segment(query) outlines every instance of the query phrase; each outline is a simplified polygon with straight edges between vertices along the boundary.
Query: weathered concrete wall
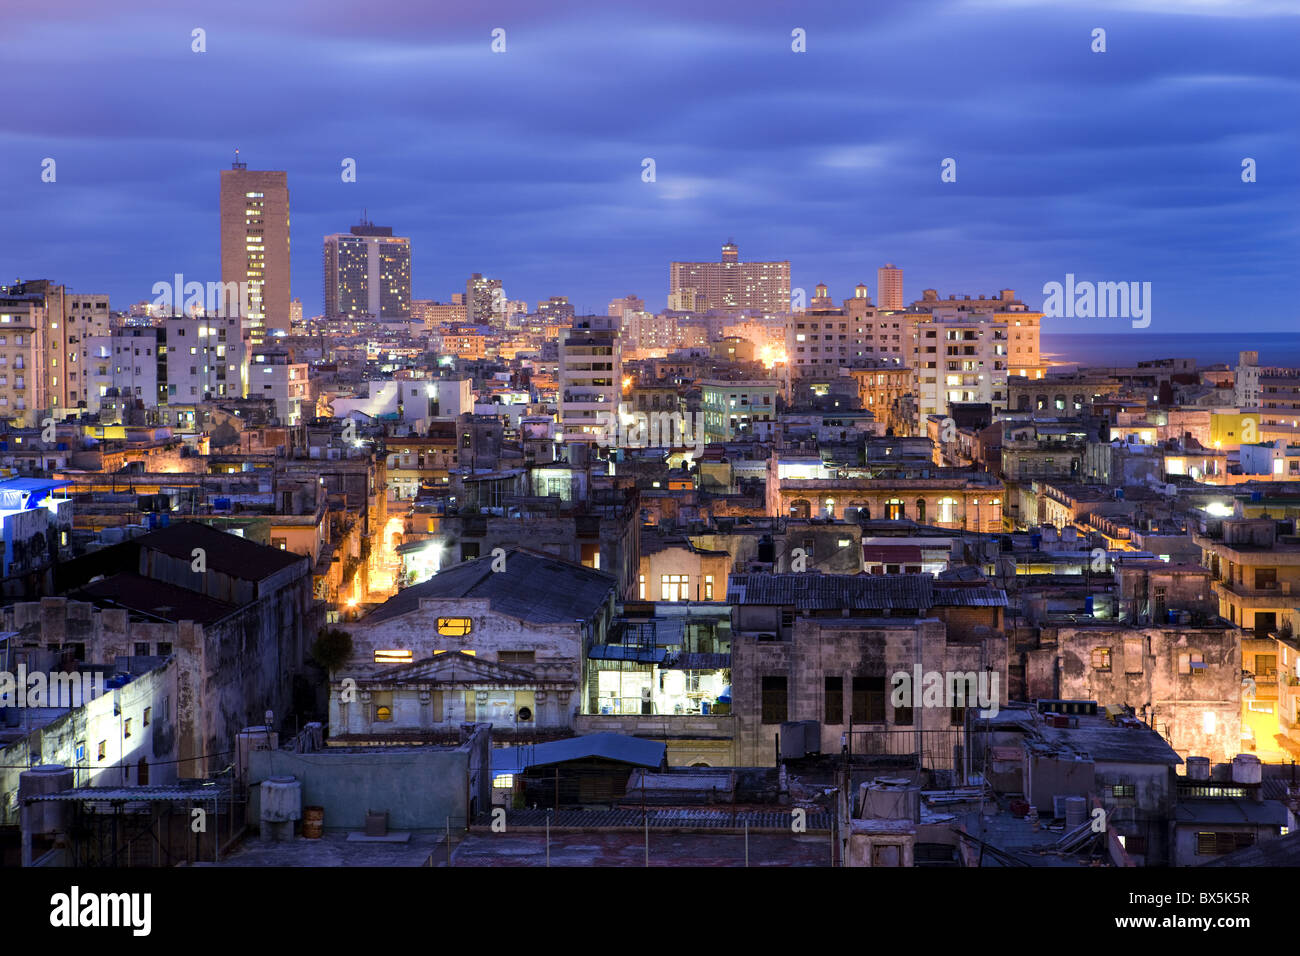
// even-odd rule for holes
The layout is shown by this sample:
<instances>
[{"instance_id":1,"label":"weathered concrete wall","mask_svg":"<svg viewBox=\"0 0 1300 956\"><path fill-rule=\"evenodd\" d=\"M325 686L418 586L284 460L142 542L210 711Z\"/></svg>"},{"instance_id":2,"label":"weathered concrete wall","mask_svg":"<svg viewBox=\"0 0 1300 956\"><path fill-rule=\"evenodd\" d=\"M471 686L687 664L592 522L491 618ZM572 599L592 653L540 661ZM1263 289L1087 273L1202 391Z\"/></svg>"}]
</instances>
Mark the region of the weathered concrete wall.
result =
<instances>
[{"instance_id":1,"label":"weathered concrete wall","mask_svg":"<svg viewBox=\"0 0 1300 956\"><path fill-rule=\"evenodd\" d=\"M324 807L324 826L329 829L362 829L368 811L387 811L391 829L443 831L450 816L452 828L464 827L472 791L471 769L484 765L486 756L478 753L477 746L453 749L412 748L300 754L283 751L255 751L250 754L250 784L256 785L270 776L291 775L303 783L303 805ZM480 809L489 806L489 791L480 787L474 790ZM488 775L475 773L475 778Z\"/></svg>"},{"instance_id":2,"label":"weathered concrete wall","mask_svg":"<svg viewBox=\"0 0 1300 956\"><path fill-rule=\"evenodd\" d=\"M949 644L943 623L936 619L796 618L791 641L757 641L750 637L732 637L733 712L737 723L738 756L741 764L770 765L774 758L774 738L780 723L762 723L762 678L786 677L788 721L815 720L821 723L821 752L838 753L852 714L853 677L884 679L885 722L877 724L855 723L855 729L887 730L897 727L926 730L953 730L948 705L915 707L912 724L897 725L892 701L894 675L902 671L912 677L918 663L923 675L930 673L988 673L987 689L993 691L992 675L996 674L998 706L1006 703L1007 672L1005 636L997 635L982 643ZM842 707L838 722L827 711L826 677L841 679Z\"/></svg>"},{"instance_id":3,"label":"weathered concrete wall","mask_svg":"<svg viewBox=\"0 0 1300 956\"><path fill-rule=\"evenodd\" d=\"M331 732L356 734L452 728L462 722L492 720L486 713L479 713L475 694L480 691L534 694L531 703L526 696L518 701L537 715L531 725L518 723L520 730L569 729L580 703L584 661L584 628L575 623L535 624L490 611L487 599L424 599L417 611L368 625L364 620L348 628L355 644L351 663L337 672L330 702ZM457 667L457 673L441 671L420 679L406 679L403 685L367 687L393 693L393 721L376 723L369 701L341 702L337 682L350 674L360 677L384 670L373 663L376 650L410 650L416 663L444 652L473 652L474 660ZM436 622L441 618L470 618L472 630L464 636L439 635ZM604 607L588 627L595 643L601 641L613 606ZM500 674L494 674L504 652L533 652L533 662L503 664ZM505 713L497 706L497 723L502 723Z\"/></svg>"},{"instance_id":4,"label":"weathered concrete wall","mask_svg":"<svg viewBox=\"0 0 1300 956\"><path fill-rule=\"evenodd\" d=\"M177 663L174 657L161 667L139 676L120 689L106 691L102 695L49 720L55 709L33 708L31 715L34 730L0 750L0 823L16 824L20 808L16 801L20 773L29 765L60 764L75 770L74 786L131 786L140 784L141 760L148 764L147 781L150 785L174 783L177 778L175 755L176 736L174 722L166 718L167 708L175 707ZM105 758L98 757L100 741L105 743ZM76 747L84 746L84 757L78 762ZM131 720L131 737L125 737L126 721ZM145 708L150 709L148 726L145 722Z\"/></svg>"},{"instance_id":5,"label":"weathered concrete wall","mask_svg":"<svg viewBox=\"0 0 1300 956\"><path fill-rule=\"evenodd\" d=\"M1061 677L1060 698L1096 700L1099 705L1129 706L1169 738L1174 749L1184 758L1190 755L1210 757L1213 762L1227 762L1240 751L1241 695L1241 659L1240 632L1230 627L1187 627L1163 628L1060 628L1056 633ZM1205 668L1191 668L1187 655L1200 654ZM1099 667L1107 657L1097 652L1109 649L1108 667ZM1031 696L1050 696L1039 692L1031 686Z\"/></svg>"},{"instance_id":6,"label":"weathered concrete wall","mask_svg":"<svg viewBox=\"0 0 1300 956\"><path fill-rule=\"evenodd\" d=\"M49 647L72 643L85 644L85 661L98 662L136 655L135 644L147 643L152 654L166 656L158 645L168 643L177 659L172 717L176 736L175 751L182 777L200 777L225 766L230 759L219 755L232 749L235 734L245 726L264 723L268 708L281 720L292 710L292 676L300 670L312 622L310 618L311 580L303 565L301 573L224 619L206 627L187 621L177 623L131 621L125 609L97 610L92 604L56 598L14 605L4 610L5 629L19 631L18 647ZM217 755L200 761L202 755Z\"/></svg>"},{"instance_id":7,"label":"weathered concrete wall","mask_svg":"<svg viewBox=\"0 0 1300 956\"><path fill-rule=\"evenodd\" d=\"M915 828L892 821L851 820L844 866L852 867L912 867L914 863Z\"/></svg>"}]
</instances>

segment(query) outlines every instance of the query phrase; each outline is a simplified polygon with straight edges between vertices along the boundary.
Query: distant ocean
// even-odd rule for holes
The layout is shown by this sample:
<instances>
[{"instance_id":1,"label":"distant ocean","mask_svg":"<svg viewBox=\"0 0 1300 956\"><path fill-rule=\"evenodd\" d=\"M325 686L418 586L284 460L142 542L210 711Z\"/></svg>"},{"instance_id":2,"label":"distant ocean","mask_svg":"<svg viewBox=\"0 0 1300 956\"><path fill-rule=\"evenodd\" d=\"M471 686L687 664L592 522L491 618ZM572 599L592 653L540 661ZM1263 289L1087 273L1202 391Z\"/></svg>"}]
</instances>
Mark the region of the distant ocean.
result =
<instances>
[{"instance_id":1,"label":"distant ocean","mask_svg":"<svg viewBox=\"0 0 1300 956\"><path fill-rule=\"evenodd\" d=\"M1143 360L1166 358L1192 358L1201 366L1223 364L1235 369L1240 351L1258 351L1261 365L1300 367L1300 333L1251 333L1247 331L1224 333L1149 334L1141 331L1132 330L1113 334L1091 334L1042 332L1041 349L1044 360L1060 364L1099 366L1128 366Z\"/></svg>"}]
</instances>

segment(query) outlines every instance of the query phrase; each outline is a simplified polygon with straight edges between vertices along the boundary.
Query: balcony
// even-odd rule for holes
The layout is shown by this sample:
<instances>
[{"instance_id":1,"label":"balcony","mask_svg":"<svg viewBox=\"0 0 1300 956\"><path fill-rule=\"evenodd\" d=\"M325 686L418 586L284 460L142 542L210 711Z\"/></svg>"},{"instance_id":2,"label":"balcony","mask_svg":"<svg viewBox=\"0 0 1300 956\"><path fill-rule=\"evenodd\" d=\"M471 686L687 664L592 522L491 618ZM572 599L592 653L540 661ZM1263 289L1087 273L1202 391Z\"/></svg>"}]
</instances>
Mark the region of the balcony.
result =
<instances>
[{"instance_id":1,"label":"balcony","mask_svg":"<svg viewBox=\"0 0 1300 956\"><path fill-rule=\"evenodd\" d=\"M1247 588L1242 585L1226 581L1214 580L1212 586L1217 596L1241 608L1271 610L1284 610L1293 606L1294 600L1289 587L1276 585L1262 588Z\"/></svg>"}]
</instances>

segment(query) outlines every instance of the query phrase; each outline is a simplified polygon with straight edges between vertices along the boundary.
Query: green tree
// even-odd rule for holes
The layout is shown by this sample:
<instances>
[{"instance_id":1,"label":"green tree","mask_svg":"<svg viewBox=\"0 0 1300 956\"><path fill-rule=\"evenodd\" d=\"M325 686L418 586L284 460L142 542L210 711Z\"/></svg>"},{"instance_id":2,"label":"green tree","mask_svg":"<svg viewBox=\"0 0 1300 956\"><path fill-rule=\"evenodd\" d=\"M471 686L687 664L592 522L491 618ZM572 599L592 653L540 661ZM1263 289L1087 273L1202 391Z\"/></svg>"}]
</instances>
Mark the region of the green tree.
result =
<instances>
[{"instance_id":1,"label":"green tree","mask_svg":"<svg viewBox=\"0 0 1300 956\"><path fill-rule=\"evenodd\" d=\"M310 651L311 657L328 671L332 672L348 661L353 651L353 641L349 632L336 628L322 628Z\"/></svg>"}]
</instances>

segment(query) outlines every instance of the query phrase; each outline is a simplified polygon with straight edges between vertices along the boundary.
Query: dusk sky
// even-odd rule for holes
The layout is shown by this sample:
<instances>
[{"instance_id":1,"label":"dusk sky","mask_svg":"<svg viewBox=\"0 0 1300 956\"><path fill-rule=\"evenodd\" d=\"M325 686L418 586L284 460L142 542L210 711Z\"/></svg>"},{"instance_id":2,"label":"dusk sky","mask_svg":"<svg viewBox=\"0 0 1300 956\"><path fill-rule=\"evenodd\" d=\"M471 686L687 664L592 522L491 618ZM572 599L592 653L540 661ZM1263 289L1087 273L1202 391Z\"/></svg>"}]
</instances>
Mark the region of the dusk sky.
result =
<instances>
[{"instance_id":1,"label":"dusk sky","mask_svg":"<svg viewBox=\"0 0 1300 956\"><path fill-rule=\"evenodd\" d=\"M717 260L721 243L734 236L742 259L790 259L796 288L826 282L838 301L864 281L876 296L876 268L890 260L903 268L908 302L928 287L972 296L1010 287L1037 309L1045 282L1065 279L1152 282L1152 332L1296 330L1300 311L1300 0L1158 0L874 2L440 2L85 0L5 0L1 17L6 114L0 151L7 215L0 243L5 279L49 278L126 307L178 272L203 282L218 279L218 176L238 148L251 169L288 170L292 217L292 286L309 316L322 311L321 238L368 218L412 239L414 297L448 301L472 271L500 278L512 300L568 295L581 312L603 312L609 299L632 292L663 309L671 260ZM1124 319L1053 319L1044 331L1130 331ZM957 182L939 181L944 158L957 159ZM43 158L57 160L57 182L41 182ZM1243 158L1257 161L1257 183L1242 183ZM341 181L343 158L357 160L357 182ZM807 53L791 52L793 29L806 30ZM1093 29L1106 29L1106 53L1091 52ZM206 53L191 52L193 29L206 30ZM506 30L506 53L491 52L493 29ZM642 159L655 159L657 181L642 182Z\"/></svg>"}]
</instances>

